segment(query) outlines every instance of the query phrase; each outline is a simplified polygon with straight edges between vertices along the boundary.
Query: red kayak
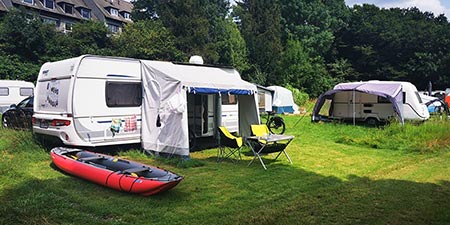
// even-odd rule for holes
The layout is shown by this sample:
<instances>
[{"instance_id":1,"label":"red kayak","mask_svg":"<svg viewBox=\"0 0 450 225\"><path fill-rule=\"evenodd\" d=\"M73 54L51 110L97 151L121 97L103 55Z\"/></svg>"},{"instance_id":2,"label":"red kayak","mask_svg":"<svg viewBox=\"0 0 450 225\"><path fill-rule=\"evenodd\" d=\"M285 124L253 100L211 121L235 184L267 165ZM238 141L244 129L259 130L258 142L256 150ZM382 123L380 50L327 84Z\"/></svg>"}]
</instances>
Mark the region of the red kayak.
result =
<instances>
[{"instance_id":1,"label":"red kayak","mask_svg":"<svg viewBox=\"0 0 450 225\"><path fill-rule=\"evenodd\" d=\"M176 186L183 178L183 177L166 170L156 167L152 167L132 161L121 159L106 155L78 149L65 148L61 147L56 147L51 150L51 156L54 164L62 170L68 173L93 182L99 184L121 191L138 194L146 196L156 194L170 189Z\"/></svg>"}]
</instances>

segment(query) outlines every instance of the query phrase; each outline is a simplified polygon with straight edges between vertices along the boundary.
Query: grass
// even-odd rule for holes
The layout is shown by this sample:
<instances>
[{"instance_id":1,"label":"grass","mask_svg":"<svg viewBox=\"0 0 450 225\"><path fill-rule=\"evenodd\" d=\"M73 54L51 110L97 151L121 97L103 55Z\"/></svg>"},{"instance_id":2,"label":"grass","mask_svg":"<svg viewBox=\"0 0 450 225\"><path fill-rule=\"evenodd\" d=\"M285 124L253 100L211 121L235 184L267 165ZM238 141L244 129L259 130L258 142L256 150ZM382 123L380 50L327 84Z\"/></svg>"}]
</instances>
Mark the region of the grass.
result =
<instances>
[{"instance_id":1,"label":"grass","mask_svg":"<svg viewBox=\"0 0 450 225\"><path fill-rule=\"evenodd\" d=\"M330 123L311 123L307 116L294 127L300 116L286 116L287 133L297 136L287 150L293 162L293 166L282 156L276 161L271 160L270 154L264 158L269 169L265 172L257 162L247 167L251 157L247 152L241 162L235 163L227 161L219 163L215 162L216 148L191 153L192 162L185 164L179 161L148 157L136 150L118 153L122 157L165 168L184 176L185 180L172 190L155 196L144 197L118 192L62 173L52 167L48 150L35 143L30 132L0 129L0 224L450 224L450 153L447 143L450 124L444 121L433 120L421 125L408 125L404 127L393 125L381 129Z\"/></svg>"}]
</instances>

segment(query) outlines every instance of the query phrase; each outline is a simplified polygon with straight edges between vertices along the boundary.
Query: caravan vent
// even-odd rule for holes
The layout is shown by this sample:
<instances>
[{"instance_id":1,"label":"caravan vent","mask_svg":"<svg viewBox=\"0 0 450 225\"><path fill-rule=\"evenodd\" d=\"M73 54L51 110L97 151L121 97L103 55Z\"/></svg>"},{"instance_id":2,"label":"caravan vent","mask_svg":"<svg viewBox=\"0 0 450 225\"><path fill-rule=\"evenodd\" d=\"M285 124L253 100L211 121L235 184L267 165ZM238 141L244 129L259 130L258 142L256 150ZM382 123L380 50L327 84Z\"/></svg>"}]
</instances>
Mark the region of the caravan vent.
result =
<instances>
[{"instance_id":1,"label":"caravan vent","mask_svg":"<svg viewBox=\"0 0 450 225\"><path fill-rule=\"evenodd\" d=\"M191 56L189 62L189 63L194 64L204 64L203 58L201 56L195 55L193 56Z\"/></svg>"}]
</instances>

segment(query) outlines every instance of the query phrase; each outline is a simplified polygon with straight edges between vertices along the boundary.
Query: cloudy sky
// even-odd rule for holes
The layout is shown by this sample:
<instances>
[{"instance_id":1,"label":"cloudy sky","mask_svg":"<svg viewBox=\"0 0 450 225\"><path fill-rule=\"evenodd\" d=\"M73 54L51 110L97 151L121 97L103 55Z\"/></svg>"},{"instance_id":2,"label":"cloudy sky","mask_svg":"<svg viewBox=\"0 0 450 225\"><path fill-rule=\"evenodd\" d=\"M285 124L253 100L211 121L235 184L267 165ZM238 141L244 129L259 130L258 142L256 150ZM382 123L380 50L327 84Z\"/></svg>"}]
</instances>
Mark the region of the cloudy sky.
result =
<instances>
[{"instance_id":1,"label":"cloudy sky","mask_svg":"<svg viewBox=\"0 0 450 225\"><path fill-rule=\"evenodd\" d=\"M445 14L447 18L450 18L450 0L345 0L347 5L352 6L355 4L361 4L365 3L377 5L379 7L386 8L397 7L401 8L416 7L423 11L429 11L433 12L436 16L443 13Z\"/></svg>"}]
</instances>

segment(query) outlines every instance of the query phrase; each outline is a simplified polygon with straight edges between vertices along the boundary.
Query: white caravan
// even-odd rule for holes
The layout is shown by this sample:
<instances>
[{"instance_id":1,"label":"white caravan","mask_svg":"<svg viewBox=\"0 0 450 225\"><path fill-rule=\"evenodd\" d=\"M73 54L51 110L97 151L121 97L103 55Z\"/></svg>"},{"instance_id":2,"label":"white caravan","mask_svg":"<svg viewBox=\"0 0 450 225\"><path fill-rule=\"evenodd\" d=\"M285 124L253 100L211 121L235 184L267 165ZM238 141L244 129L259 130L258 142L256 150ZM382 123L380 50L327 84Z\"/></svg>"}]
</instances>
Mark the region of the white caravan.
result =
<instances>
[{"instance_id":1,"label":"white caravan","mask_svg":"<svg viewBox=\"0 0 450 225\"><path fill-rule=\"evenodd\" d=\"M141 143L141 129L143 90L142 85L144 61L136 59L96 56L80 56L80 57L44 64L41 68L37 82L34 103L33 131L38 134L56 137L65 144L79 146L101 146L119 144ZM195 131L195 137L214 136L214 124L220 124L233 131L238 131L238 104L232 95L222 95L221 119L217 118L217 110L213 102L221 100L216 95L200 94L196 95L188 94L187 100L189 131ZM170 69L179 71L180 64L177 68L168 62L155 62L155 64L169 65ZM185 71L189 72L189 68L196 67L208 68L207 66L197 65L181 65ZM152 63L152 61L145 61L145 63Z\"/></svg>"},{"instance_id":2,"label":"white caravan","mask_svg":"<svg viewBox=\"0 0 450 225\"><path fill-rule=\"evenodd\" d=\"M8 109L12 104L17 104L21 101L28 97L33 95L34 91L34 83L18 80L0 80L0 113L2 113Z\"/></svg>"}]
</instances>

